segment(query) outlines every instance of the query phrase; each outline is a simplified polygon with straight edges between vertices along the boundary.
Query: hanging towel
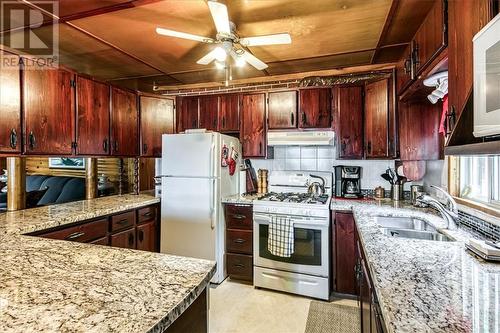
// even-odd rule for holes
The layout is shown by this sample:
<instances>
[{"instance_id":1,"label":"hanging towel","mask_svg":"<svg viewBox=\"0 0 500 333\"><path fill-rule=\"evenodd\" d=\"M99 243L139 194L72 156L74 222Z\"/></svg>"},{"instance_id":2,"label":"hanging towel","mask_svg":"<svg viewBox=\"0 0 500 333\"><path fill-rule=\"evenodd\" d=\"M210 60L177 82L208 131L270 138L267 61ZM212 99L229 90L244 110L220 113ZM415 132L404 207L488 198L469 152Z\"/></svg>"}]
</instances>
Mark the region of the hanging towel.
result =
<instances>
[{"instance_id":1,"label":"hanging towel","mask_svg":"<svg viewBox=\"0 0 500 333\"><path fill-rule=\"evenodd\" d=\"M268 249L270 253L276 256L283 257L290 257L294 252L294 228L290 218L277 216L271 216L271 219L269 225Z\"/></svg>"}]
</instances>

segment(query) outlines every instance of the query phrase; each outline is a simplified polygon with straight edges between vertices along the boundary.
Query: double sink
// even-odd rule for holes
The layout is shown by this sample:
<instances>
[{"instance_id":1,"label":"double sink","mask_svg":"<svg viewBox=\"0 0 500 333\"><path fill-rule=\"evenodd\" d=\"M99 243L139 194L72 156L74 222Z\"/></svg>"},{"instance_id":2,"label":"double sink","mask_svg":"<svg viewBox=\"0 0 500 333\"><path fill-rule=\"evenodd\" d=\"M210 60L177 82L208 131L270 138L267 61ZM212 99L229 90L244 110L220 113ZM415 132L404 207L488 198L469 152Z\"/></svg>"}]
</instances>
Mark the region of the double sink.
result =
<instances>
[{"instance_id":1,"label":"double sink","mask_svg":"<svg viewBox=\"0 0 500 333\"><path fill-rule=\"evenodd\" d=\"M383 234L393 237L400 237L424 240L441 241L453 241L455 240L441 233L434 227L425 221L414 217L399 217L377 216L375 220Z\"/></svg>"}]
</instances>

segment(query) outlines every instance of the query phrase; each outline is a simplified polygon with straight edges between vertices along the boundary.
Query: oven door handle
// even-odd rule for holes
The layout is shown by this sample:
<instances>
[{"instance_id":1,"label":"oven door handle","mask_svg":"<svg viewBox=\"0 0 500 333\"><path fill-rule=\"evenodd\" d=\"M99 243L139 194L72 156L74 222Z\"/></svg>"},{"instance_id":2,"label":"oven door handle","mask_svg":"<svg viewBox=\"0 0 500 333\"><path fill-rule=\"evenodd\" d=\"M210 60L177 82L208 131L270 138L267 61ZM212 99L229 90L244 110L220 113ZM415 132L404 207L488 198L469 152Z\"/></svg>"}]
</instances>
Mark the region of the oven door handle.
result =
<instances>
[{"instance_id":1,"label":"oven door handle","mask_svg":"<svg viewBox=\"0 0 500 333\"><path fill-rule=\"evenodd\" d=\"M293 224L294 228L296 227L306 229L310 229L319 230L329 226L329 222L327 218L323 219L319 218L306 220L294 217L284 216L290 218ZM262 224L269 225L271 219L271 215L260 214L256 213L254 216L254 222L257 224Z\"/></svg>"}]
</instances>

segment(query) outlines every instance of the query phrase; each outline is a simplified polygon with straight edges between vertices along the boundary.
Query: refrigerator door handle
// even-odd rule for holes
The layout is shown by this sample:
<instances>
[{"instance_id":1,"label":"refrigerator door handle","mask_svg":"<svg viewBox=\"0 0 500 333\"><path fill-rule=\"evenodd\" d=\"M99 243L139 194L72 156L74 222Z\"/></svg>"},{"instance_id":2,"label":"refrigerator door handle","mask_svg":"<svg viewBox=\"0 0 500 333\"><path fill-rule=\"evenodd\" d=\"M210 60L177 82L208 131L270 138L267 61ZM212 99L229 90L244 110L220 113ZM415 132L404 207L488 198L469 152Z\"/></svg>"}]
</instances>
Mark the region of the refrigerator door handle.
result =
<instances>
[{"instance_id":1,"label":"refrigerator door handle","mask_svg":"<svg viewBox=\"0 0 500 333\"><path fill-rule=\"evenodd\" d=\"M209 176L212 177L214 177L214 156L215 144L213 141L212 144L210 148L209 155L209 164L210 164L209 168L210 172Z\"/></svg>"},{"instance_id":2,"label":"refrigerator door handle","mask_svg":"<svg viewBox=\"0 0 500 333\"><path fill-rule=\"evenodd\" d=\"M216 179L214 178L213 177L210 192L210 208L211 206L210 213L211 229L214 230L215 228L215 219L214 214L216 210L216 205L217 203L215 201L217 197L214 192L215 192L215 185Z\"/></svg>"}]
</instances>

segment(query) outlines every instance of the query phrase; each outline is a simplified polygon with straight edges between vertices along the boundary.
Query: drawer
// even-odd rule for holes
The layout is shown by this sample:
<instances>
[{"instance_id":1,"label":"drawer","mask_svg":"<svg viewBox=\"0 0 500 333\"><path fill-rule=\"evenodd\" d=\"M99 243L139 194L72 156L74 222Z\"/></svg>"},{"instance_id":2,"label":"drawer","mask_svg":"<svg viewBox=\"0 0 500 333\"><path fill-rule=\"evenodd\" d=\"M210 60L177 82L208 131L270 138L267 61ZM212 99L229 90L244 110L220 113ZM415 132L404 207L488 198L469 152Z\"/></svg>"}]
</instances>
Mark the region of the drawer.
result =
<instances>
[{"instance_id":1,"label":"drawer","mask_svg":"<svg viewBox=\"0 0 500 333\"><path fill-rule=\"evenodd\" d=\"M253 222L253 211L252 206L225 205L225 213L226 227L229 229L243 229L252 230Z\"/></svg>"},{"instance_id":2,"label":"drawer","mask_svg":"<svg viewBox=\"0 0 500 333\"><path fill-rule=\"evenodd\" d=\"M245 280L249 280L249 281L253 280L253 257L248 255L232 254L228 253L227 255L226 253L227 272L230 277Z\"/></svg>"},{"instance_id":3,"label":"drawer","mask_svg":"<svg viewBox=\"0 0 500 333\"><path fill-rule=\"evenodd\" d=\"M244 254L253 255L253 232L244 230L226 230L226 252L234 252Z\"/></svg>"},{"instance_id":4,"label":"drawer","mask_svg":"<svg viewBox=\"0 0 500 333\"><path fill-rule=\"evenodd\" d=\"M128 212L112 216L111 219L111 231L114 232L128 228L133 227L135 224L135 211L132 211Z\"/></svg>"},{"instance_id":5,"label":"drawer","mask_svg":"<svg viewBox=\"0 0 500 333\"><path fill-rule=\"evenodd\" d=\"M102 237L104 238L100 238L90 242L91 244L102 245L108 246L109 245L109 241L108 237Z\"/></svg>"},{"instance_id":6,"label":"drawer","mask_svg":"<svg viewBox=\"0 0 500 333\"><path fill-rule=\"evenodd\" d=\"M155 220L157 216L157 207L155 206L151 206L143 208L142 208L138 210L138 224L144 223L153 220Z\"/></svg>"},{"instance_id":7,"label":"drawer","mask_svg":"<svg viewBox=\"0 0 500 333\"><path fill-rule=\"evenodd\" d=\"M73 241L80 242L89 242L106 236L108 227L108 218L82 224L77 226L67 228L60 230L39 235L45 238Z\"/></svg>"}]
</instances>

